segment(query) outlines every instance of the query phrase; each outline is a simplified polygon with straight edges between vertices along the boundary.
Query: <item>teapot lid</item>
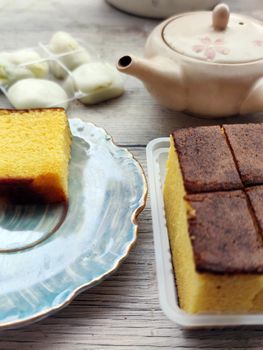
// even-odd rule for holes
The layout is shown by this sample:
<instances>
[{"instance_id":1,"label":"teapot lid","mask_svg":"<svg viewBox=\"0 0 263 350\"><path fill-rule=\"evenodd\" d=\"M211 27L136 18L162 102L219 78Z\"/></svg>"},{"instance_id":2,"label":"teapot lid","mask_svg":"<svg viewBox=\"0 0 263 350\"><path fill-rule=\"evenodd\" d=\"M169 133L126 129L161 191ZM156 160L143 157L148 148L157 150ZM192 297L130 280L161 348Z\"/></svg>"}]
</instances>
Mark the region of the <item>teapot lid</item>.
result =
<instances>
[{"instance_id":1,"label":"teapot lid","mask_svg":"<svg viewBox=\"0 0 263 350\"><path fill-rule=\"evenodd\" d=\"M237 14L229 14L229 10L228 6L224 4L220 4L211 12L197 12L189 13L177 16L167 23L163 30L163 39L170 48L179 53L196 59L218 63L225 63L229 64L240 63L244 63L263 59L263 25L258 21L248 17Z\"/></svg>"}]
</instances>

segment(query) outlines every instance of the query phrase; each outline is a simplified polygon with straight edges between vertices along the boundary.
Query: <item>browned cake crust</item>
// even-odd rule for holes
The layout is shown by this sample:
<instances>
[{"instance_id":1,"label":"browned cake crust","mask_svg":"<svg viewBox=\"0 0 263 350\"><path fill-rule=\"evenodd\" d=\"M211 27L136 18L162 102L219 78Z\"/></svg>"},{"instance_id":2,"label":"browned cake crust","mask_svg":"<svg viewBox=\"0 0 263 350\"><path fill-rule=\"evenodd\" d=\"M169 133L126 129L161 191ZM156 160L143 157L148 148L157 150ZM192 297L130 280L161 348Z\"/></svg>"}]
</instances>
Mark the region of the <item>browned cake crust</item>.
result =
<instances>
[{"instance_id":1,"label":"browned cake crust","mask_svg":"<svg viewBox=\"0 0 263 350\"><path fill-rule=\"evenodd\" d=\"M244 185L252 185L263 184L263 123L251 123L249 124L223 125L228 141L233 151L234 157L239 170L240 175Z\"/></svg>"},{"instance_id":2,"label":"browned cake crust","mask_svg":"<svg viewBox=\"0 0 263 350\"><path fill-rule=\"evenodd\" d=\"M209 126L207 127L203 127L179 129L172 133L176 150L178 154L180 164L185 186L186 192L191 193L228 190L233 189L240 189L243 187L230 150L220 127L218 126Z\"/></svg>"},{"instance_id":3,"label":"browned cake crust","mask_svg":"<svg viewBox=\"0 0 263 350\"><path fill-rule=\"evenodd\" d=\"M43 203L44 199L38 194L34 191L32 185L33 179L22 179L2 178L4 179L0 179L0 196L5 198L6 199L10 202L19 204L30 203Z\"/></svg>"},{"instance_id":4,"label":"browned cake crust","mask_svg":"<svg viewBox=\"0 0 263 350\"><path fill-rule=\"evenodd\" d=\"M52 195L57 200L53 202L67 202L68 200L65 195L61 190L52 188L53 189L46 188L46 193L39 193L33 185L33 179L26 179L24 178L22 179L6 178L0 179L0 195L1 199L4 199L9 202L15 204L44 204L52 202L50 199L50 193L52 190Z\"/></svg>"},{"instance_id":5,"label":"browned cake crust","mask_svg":"<svg viewBox=\"0 0 263 350\"><path fill-rule=\"evenodd\" d=\"M185 197L195 211L195 215L189 219L189 232L193 248L194 258L197 271L201 272L224 273L263 273L263 245L262 238L254 219L245 194L243 191L232 191L230 192L217 192L213 193L189 195Z\"/></svg>"},{"instance_id":6,"label":"browned cake crust","mask_svg":"<svg viewBox=\"0 0 263 350\"><path fill-rule=\"evenodd\" d=\"M263 233L263 186L255 186L246 189L246 192L249 198L251 205L253 208L254 213L256 217L261 230L261 233Z\"/></svg>"},{"instance_id":7,"label":"browned cake crust","mask_svg":"<svg viewBox=\"0 0 263 350\"><path fill-rule=\"evenodd\" d=\"M17 113L19 110L19 114L29 113L33 111L40 112L45 112L48 108L48 110L61 111L65 111L65 109L61 107L50 107L46 108L38 108L26 109L22 109L16 110L18 109L4 108L0 108L0 112L3 116L4 114Z\"/></svg>"}]
</instances>

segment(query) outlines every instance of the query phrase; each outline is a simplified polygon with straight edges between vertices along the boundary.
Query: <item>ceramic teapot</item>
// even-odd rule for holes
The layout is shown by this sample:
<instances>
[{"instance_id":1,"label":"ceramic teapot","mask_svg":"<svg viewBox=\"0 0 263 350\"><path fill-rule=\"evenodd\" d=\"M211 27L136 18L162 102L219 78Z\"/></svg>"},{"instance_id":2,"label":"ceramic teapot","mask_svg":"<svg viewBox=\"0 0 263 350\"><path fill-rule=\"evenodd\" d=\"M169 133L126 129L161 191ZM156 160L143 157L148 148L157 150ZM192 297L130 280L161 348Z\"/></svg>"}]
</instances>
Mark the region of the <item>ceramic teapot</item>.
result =
<instances>
[{"instance_id":1,"label":"ceramic teapot","mask_svg":"<svg viewBox=\"0 0 263 350\"><path fill-rule=\"evenodd\" d=\"M171 109L209 118L222 117L263 111L263 23L254 19L240 14L230 14L228 6L224 4L218 4L213 11L191 12L177 15L168 19L155 28L149 37L146 43L144 59L131 56L122 56L117 65L119 71L132 75L142 80L149 91L161 104Z\"/></svg>"}]
</instances>

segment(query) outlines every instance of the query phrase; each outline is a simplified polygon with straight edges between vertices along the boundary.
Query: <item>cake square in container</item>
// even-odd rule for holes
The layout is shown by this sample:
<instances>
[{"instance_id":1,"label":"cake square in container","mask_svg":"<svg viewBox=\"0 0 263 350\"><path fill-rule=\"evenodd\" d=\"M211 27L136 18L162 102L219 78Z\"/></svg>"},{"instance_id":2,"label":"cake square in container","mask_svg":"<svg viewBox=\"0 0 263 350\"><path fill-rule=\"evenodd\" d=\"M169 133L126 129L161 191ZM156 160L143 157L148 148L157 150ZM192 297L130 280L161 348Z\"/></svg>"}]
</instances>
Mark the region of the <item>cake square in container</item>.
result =
<instances>
[{"instance_id":1,"label":"cake square in container","mask_svg":"<svg viewBox=\"0 0 263 350\"><path fill-rule=\"evenodd\" d=\"M195 267L198 272L212 272L220 274L235 273L263 273L263 252L262 237L254 220L253 214L244 192L239 190L237 191L230 191L187 195L185 198L188 208L194 213L192 216L188 214L188 219L189 235L194 255Z\"/></svg>"},{"instance_id":2,"label":"cake square in container","mask_svg":"<svg viewBox=\"0 0 263 350\"><path fill-rule=\"evenodd\" d=\"M187 193L196 193L212 191L216 191L242 188L242 183L226 139L220 126L199 127L178 129L172 133L171 145L173 141L176 150L182 173L185 188Z\"/></svg>"},{"instance_id":3,"label":"cake square in container","mask_svg":"<svg viewBox=\"0 0 263 350\"><path fill-rule=\"evenodd\" d=\"M263 123L249 123L247 124L243 124L223 125L223 128L228 141L233 153L242 181L245 186L263 184Z\"/></svg>"}]
</instances>

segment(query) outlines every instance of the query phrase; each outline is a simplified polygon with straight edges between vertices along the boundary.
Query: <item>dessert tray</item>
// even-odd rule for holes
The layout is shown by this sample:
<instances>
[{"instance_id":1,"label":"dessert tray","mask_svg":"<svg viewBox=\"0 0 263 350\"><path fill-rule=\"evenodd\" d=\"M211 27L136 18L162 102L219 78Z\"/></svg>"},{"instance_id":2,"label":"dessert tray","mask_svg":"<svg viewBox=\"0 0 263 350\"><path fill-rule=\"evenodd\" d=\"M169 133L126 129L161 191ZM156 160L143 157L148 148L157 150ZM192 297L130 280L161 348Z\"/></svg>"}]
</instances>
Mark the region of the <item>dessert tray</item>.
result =
<instances>
[{"instance_id":1,"label":"dessert tray","mask_svg":"<svg viewBox=\"0 0 263 350\"><path fill-rule=\"evenodd\" d=\"M139 164L126 149L117 147L103 129L77 119L70 119L70 126L73 136L69 180L70 205L33 205L23 206L0 203L0 232L1 236L0 251L0 262L1 266L0 277L1 284L0 295L0 329L22 326L38 320L66 306L78 293L99 283L107 276L116 270L135 242L137 234L137 216L145 205L147 189L144 174Z\"/></svg>"},{"instance_id":2,"label":"dessert tray","mask_svg":"<svg viewBox=\"0 0 263 350\"><path fill-rule=\"evenodd\" d=\"M40 69L39 66L44 65L47 69L47 71L43 77L33 76L30 78L41 78L47 81L55 82L63 88L67 97L64 99L59 99L45 108L60 107L65 108L67 104L75 100L80 100L89 97L90 93L85 92L80 89L78 89L73 74L73 70L69 69L64 63L64 60L69 60L73 58L78 54L82 54L87 51L92 56L89 62L103 62L100 56L93 48L79 39L75 40L79 44L79 48L63 53L55 53L51 51L48 44L40 42L35 46L31 47L22 48L17 52L23 52L26 56L33 52L39 57L36 59L28 59L27 62L18 64L16 68L23 69L27 69L32 66L37 67L34 69ZM7 83L0 80L0 91L6 98L5 104L10 108L15 108L9 101L8 94L8 90L13 84L22 79L28 78L31 76L27 76L18 78L11 82ZM2 64L0 56L0 76L1 74ZM8 53L15 53L11 49ZM60 74L60 79L55 75Z\"/></svg>"},{"instance_id":3,"label":"dessert tray","mask_svg":"<svg viewBox=\"0 0 263 350\"><path fill-rule=\"evenodd\" d=\"M165 217L163 198L163 186L166 170L166 164L169 148L169 138L158 138L149 143L146 150L148 171L149 187L151 202L156 263L158 284L159 288L159 298L162 309L168 318L185 328L216 327L254 325L263 325L263 313L231 314L189 314L180 309L178 302L175 279L174 276Z\"/></svg>"}]
</instances>

